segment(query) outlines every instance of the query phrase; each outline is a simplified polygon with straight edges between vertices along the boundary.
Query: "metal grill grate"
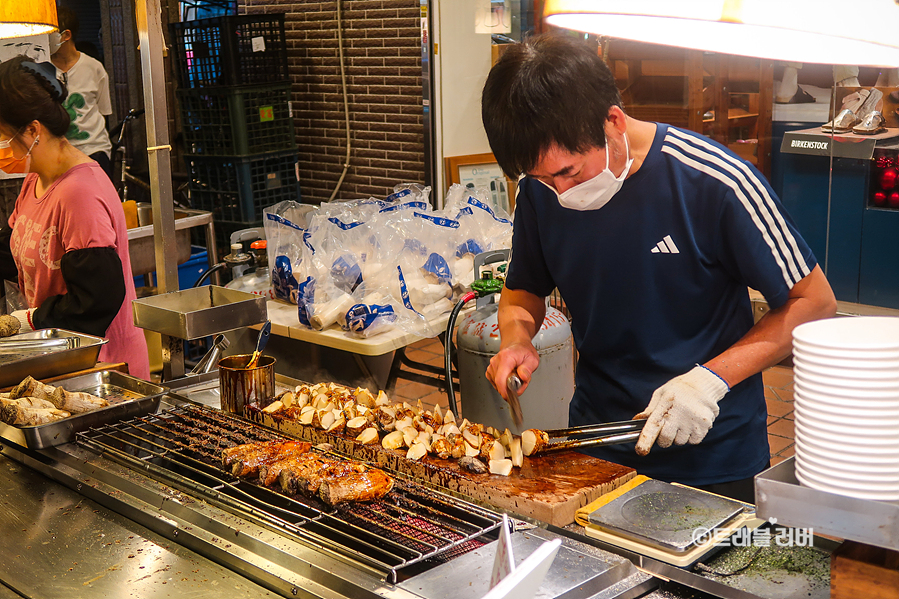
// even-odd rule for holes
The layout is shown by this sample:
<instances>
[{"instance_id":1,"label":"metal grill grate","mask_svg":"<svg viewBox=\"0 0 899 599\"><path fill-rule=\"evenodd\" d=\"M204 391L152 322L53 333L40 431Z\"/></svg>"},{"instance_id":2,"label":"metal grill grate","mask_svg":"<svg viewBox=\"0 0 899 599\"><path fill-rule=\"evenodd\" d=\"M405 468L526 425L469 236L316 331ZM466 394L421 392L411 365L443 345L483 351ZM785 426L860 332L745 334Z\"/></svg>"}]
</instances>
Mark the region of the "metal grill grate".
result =
<instances>
[{"instance_id":1,"label":"metal grill grate","mask_svg":"<svg viewBox=\"0 0 899 599\"><path fill-rule=\"evenodd\" d=\"M333 508L315 498L299 495L288 496L263 486L254 480L237 479L221 467L220 450L239 444L288 439L267 429L201 406L182 406L150 416L104 426L77 434L81 445L181 490L199 496L210 503L319 548L378 571L395 584L401 570L417 564L419 569L438 564L479 547L495 538L502 521L497 514L460 500L439 494L413 483L397 480L393 490L381 501L370 503L342 504Z\"/></svg>"}]
</instances>

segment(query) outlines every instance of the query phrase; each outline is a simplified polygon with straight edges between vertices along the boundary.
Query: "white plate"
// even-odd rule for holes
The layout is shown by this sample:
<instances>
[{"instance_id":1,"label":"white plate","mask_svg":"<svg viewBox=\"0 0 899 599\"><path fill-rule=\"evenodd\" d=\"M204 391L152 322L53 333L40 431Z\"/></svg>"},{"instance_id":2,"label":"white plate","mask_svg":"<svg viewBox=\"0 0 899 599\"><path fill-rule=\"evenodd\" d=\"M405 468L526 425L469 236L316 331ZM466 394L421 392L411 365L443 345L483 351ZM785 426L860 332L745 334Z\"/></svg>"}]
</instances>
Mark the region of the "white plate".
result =
<instances>
[{"instance_id":1,"label":"white plate","mask_svg":"<svg viewBox=\"0 0 899 599\"><path fill-rule=\"evenodd\" d=\"M876 349L842 348L838 349L820 346L794 339L793 344L793 354L812 355L824 358L829 358L862 360L899 359L899 347L883 349Z\"/></svg>"},{"instance_id":2,"label":"white plate","mask_svg":"<svg viewBox=\"0 0 899 599\"><path fill-rule=\"evenodd\" d=\"M797 461L823 471L841 475L857 475L864 478L875 478L892 477L892 479L899 480L899 461L881 464L864 464L860 465L851 461L844 461L827 459L812 451L797 448L796 455Z\"/></svg>"},{"instance_id":3,"label":"white plate","mask_svg":"<svg viewBox=\"0 0 899 599\"><path fill-rule=\"evenodd\" d=\"M854 418L858 417L867 418L899 418L899 407L893 407L892 403L880 401L869 401L851 400L842 398L829 401L820 399L816 400L810 400L798 392L794 396L794 408L804 409L811 409L818 413L836 415L843 417Z\"/></svg>"},{"instance_id":4,"label":"white plate","mask_svg":"<svg viewBox=\"0 0 899 599\"><path fill-rule=\"evenodd\" d=\"M796 438L795 450L797 454L801 453L805 456L810 456L822 462L832 461L846 464L857 465L862 468L876 468L889 467L899 462L899 449L892 452L861 453L850 451L845 448L838 450L826 447L820 443L809 442L805 437Z\"/></svg>"},{"instance_id":5,"label":"white plate","mask_svg":"<svg viewBox=\"0 0 899 599\"><path fill-rule=\"evenodd\" d=\"M869 415L863 410L847 410L841 414L835 414L819 409L819 404L810 404L794 402L795 420L801 420L806 424L820 423L825 426L831 425L856 428L860 431L890 429L899 432L899 416Z\"/></svg>"},{"instance_id":6,"label":"white plate","mask_svg":"<svg viewBox=\"0 0 899 599\"><path fill-rule=\"evenodd\" d=\"M793 339L819 347L838 349L844 348L866 350L899 348L899 318L880 316L858 316L826 319L805 323L796 327L793 331Z\"/></svg>"},{"instance_id":7,"label":"white plate","mask_svg":"<svg viewBox=\"0 0 899 599\"><path fill-rule=\"evenodd\" d=\"M826 368L831 368L839 371L854 370L860 370L864 372L873 371L891 371L895 373L899 372L899 359L895 358L885 359L856 359L849 357L823 357L811 353L795 351L793 355L795 361L798 358L802 363L814 364Z\"/></svg>"},{"instance_id":8,"label":"white plate","mask_svg":"<svg viewBox=\"0 0 899 599\"><path fill-rule=\"evenodd\" d=\"M881 436L869 435L862 436L857 434L848 435L824 430L813 425L809 427L798 420L795 424L795 435L801 435L805 442L813 444L823 443L825 447L838 450L842 448L846 451L861 455L877 452L893 453L899 450L899 440L894 436L885 435Z\"/></svg>"},{"instance_id":9,"label":"white plate","mask_svg":"<svg viewBox=\"0 0 899 599\"><path fill-rule=\"evenodd\" d=\"M797 478L802 485L811 488L836 494L863 499L877 500L882 501L894 501L899 500L899 490L885 490L860 488L856 485L837 485L831 482L818 479L813 476L808 476L797 468L795 473Z\"/></svg>"},{"instance_id":10,"label":"white plate","mask_svg":"<svg viewBox=\"0 0 899 599\"><path fill-rule=\"evenodd\" d=\"M794 370L809 379L817 380L824 384L852 385L853 387L886 389L899 387L899 370L889 369L883 370L865 369L867 370L830 368L805 361L800 356L793 356Z\"/></svg>"},{"instance_id":11,"label":"white plate","mask_svg":"<svg viewBox=\"0 0 899 599\"><path fill-rule=\"evenodd\" d=\"M892 491L899 492L899 480L896 476L866 477L850 473L842 474L834 472L828 469L823 469L808 463L797 463L797 467L806 478L811 478L829 484L851 488L857 488L867 491Z\"/></svg>"},{"instance_id":12,"label":"white plate","mask_svg":"<svg viewBox=\"0 0 899 599\"><path fill-rule=\"evenodd\" d=\"M836 439L831 436L824 437L811 433L806 433L797 427L795 431L795 443L832 452L841 452L854 455L861 459L876 458L880 456L893 456L899 454L899 442L891 445L860 444L844 439Z\"/></svg>"},{"instance_id":13,"label":"white plate","mask_svg":"<svg viewBox=\"0 0 899 599\"><path fill-rule=\"evenodd\" d=\"M852 382L844 381L842 385L838 385L831 382L823 382L822 379L810 376L806 373L801 373L794 370L793 377L795 390L809 390L830 397L840 399L868 401L873 400L882 400L887 403L891 401L895 402L896 407L899 408L899 389L892 387L883 389L871 388L862 388Z\"/></svg>"},{"instance_id":14,"label":"white plate","mask_svg":"<svg viewBox=\"0 0 899 599\"><path fill-rule=\"evenodd\" d=\"M838 439L853 443L858 440L867 445L869 441L875 444L894 444L899 446L899 425L892 424L884 427L875 427L869 424L863 428L850 425L841 425L817 419L806 418L801 414L797 414L795 420L795 427L806 432L818 435L828 435Z\"/></svg>"}]
</instances>

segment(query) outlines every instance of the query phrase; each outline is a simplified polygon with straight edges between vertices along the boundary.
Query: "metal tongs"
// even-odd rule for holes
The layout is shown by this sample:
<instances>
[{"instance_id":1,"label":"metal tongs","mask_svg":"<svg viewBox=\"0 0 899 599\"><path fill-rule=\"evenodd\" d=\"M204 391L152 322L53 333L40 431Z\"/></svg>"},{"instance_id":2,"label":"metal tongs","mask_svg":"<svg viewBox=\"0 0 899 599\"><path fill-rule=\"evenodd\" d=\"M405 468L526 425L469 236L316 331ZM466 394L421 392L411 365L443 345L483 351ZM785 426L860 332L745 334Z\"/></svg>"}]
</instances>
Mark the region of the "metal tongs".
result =
<instances>
[{"instance_id":1,"label":"metal tongs","mask_svg":"<svg viewBox=\"0 0 899 599\"><path fill-rule=\"evenodd\" d=\"M637 441L647 420L637 420L625 421L549 430L544 431L550 439L584 435L590 435L589 438L568 439L561 441L550 441L539 453L578 449L588 447L606 446Z\"/></svg>"},{"instance_id":2,"label":"metal tongs","mask_svg":"<svg viewBox=\"0 0 899 599\"><path fill-rule=\"evenodd\" d=\"M74 349L80 347L80 339L77 337L69 337L38 339L24 339L12 337L0 341L0 353L14 353L55 351L69 349Z\"/></svg>"}]
</instances>

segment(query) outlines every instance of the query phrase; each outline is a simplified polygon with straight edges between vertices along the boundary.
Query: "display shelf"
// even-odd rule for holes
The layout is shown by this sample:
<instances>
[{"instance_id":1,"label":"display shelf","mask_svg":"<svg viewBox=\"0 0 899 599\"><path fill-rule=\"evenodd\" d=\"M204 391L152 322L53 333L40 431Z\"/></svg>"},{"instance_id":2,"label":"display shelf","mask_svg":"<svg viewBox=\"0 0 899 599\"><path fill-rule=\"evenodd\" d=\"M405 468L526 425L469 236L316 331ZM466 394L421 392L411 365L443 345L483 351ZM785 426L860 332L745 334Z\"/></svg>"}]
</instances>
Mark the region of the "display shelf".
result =
<instances>
[{"instance_id":1,"label":"display shelf","mask_svg":"<svg viewBox=\"0 0 899 599\"><path fill-rule=\"evenodd\" d=\"M775 519L778 524L799 528L812 528L816 534L824 534L888 549L899 550L899 502L890 502L860 499L818 490L800 485L795 475L795 458L792 457L756 476L757 515L762 518Z\"/></svg>"}]
</instances>

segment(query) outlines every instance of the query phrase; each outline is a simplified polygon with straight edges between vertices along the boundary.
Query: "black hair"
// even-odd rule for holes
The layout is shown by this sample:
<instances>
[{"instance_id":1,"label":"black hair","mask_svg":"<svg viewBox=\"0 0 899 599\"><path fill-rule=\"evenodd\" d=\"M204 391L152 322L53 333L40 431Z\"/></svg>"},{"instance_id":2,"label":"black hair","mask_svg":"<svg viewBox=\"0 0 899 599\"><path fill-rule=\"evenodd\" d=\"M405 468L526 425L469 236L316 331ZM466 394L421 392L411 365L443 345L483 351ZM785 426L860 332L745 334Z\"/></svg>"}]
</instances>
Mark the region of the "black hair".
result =
<instances>
[{"instance_id":1,"label":"black hair","mask_svg":"<svg viewBox=\"0 0 899 599\"><path fill-rule=\"evenodd\" d=\"M58 29L60 33L66 30L71 31L71 38L73 42L77 39L80 25L78 16L76 12L70 8L65 6L58 6L57 11Z\"/></svg>"},{"instance_id":2,"label":"black hair","mask_svg":"<svg viewBox=\"0 0 899 599\"><path fill-rule=\"evenodd\" d=\"M55 68L49 63L32 63L28 57L21 55L0 63L0 121L18 131L37 119L52 134L58 137L64 136L70 125L70 118L62 103L67 94L65 86L55 78Z\"/></svg>"},{"instance_id":3,"label":"black hair","mask_svg":"<svg viewBox=\"0 0 899 599\"><path fill-rule=\"evenodd\" d=\"M572 153L584 152L592 147L605 148L604 124L613 105L621 106L621 99L611 71L599 56L595 45L558 33L549 33L529 38L508 48L490 71L482 93L482 118L490 146L499 165L508 176L514 179L534 168L543 154L554 144Z\"/></svg>"}]
</instances>

